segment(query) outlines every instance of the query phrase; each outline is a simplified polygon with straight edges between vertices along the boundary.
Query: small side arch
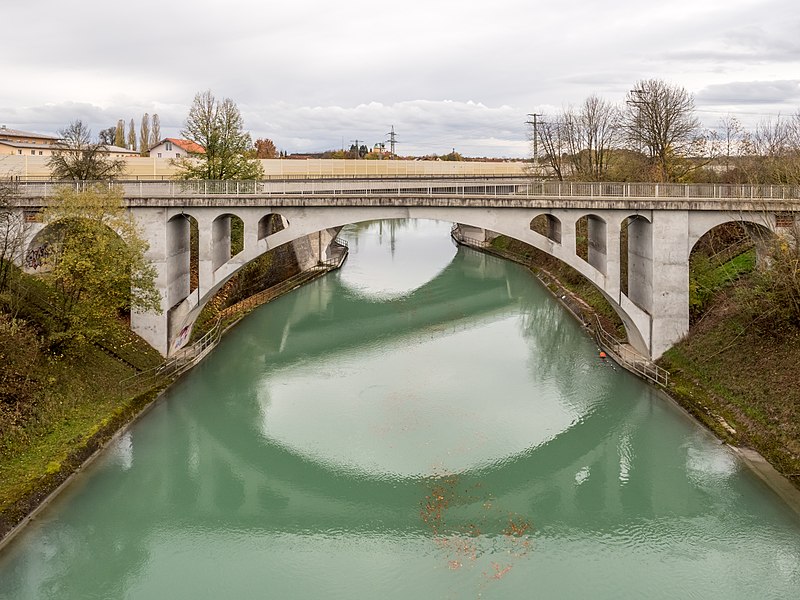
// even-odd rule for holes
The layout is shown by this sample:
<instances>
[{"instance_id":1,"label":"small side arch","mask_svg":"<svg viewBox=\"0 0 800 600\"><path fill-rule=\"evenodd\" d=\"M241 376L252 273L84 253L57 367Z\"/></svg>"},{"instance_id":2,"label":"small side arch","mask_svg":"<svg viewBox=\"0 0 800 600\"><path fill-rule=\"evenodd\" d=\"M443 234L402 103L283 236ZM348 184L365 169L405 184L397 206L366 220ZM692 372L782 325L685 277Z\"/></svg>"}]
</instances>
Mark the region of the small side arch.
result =
<instances>
[{"instance_id":1,"label":"small side arch","mask_svg":"<svg viewBox=\"0 0 800 600\"><path fill-rule=\"evenodd\" d=\"M212 223L212 269L215 270L235 256L244 249L244 223L241 218L233 214L227 213L217 216Z\"/></svg>"},{"instance_id":2,"label":"small side arch","mask_svg":"<svg viewBox=\"0 0 800 600\"><path fill-rule=\"evenodd\" d=\"M561 243L561 239L562 225L560 219L549 213L545 213L536 216L530 223L530 229L536 233L542 235L553 242L559 244Z\"/></svg>"},{"instance_id":3,"label":"small side arch","mask_svg":"<svg viewBox=\"0 0 800 600\"><path fill-rule=\"evenodd\" d=\"M170 218L167 223L167 278L168 284L166 296L167 300L167 306L171 309L187 298L198 286L199 241L197 220L189 214L181 213Z\"/></svg>"},{"instance_id":4,"label":"small side arch","mask_svg":"<svg viewBox=\"0 0 800 600\"><path fill-rule=\"evenodd\" d=\"M258 240L264 239L273 234L283 230L289 226L289 222L281 215L277 213L269 213L261 218L258 223Z\"/></svg>"},{"instance_id":5,"label":"small side arch","mask_svg":"<svg viewBox=\"0 0 800 600\"><path fill-rule=\"evenodd\" d=\"M653 248L652 222L646 216L639 214L634 214L623 219L620 226L620 291L639 307L649 312L652 308Z\"/></svg>"},{"instance_id":6,"label":"small side arch","mask_svg":"<svg viewBox=\"0 0 800 600\"><path fill-rule=\"evenodd\" d=\"M605 276L607 273L607 223L603 218L595 214L588 214L579 218L575 225L576 255L588 263Z\"/></svg>"}]
</instances>

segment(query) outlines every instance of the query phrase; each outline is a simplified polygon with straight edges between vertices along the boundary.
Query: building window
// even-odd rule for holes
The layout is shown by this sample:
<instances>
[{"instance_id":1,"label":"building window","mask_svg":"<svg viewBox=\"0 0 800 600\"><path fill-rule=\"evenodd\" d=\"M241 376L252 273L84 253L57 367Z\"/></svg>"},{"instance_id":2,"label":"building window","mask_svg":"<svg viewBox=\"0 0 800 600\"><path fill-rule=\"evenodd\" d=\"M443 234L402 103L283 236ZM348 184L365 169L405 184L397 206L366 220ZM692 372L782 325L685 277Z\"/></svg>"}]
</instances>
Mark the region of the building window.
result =
<instances>
[{"instance_id":1,"label":"building window","mask_svg":"<svg viewBox=\"0 0 800 600\"><path fill-rule=\"evenodd\" d=\"M31 150L31 155L35 155L35 150Z\"/></svg>"},{"instance_id":2,"label":"building window","mask_svg":"<svg viewBox=\"0 0 800 600\"><path fill-rule=\"evenodd\" d=\"M176 156L175 154L176 158L182 157L181 156L179 152L176 152Z\"/></svg>"},{"instance_id":3,"label":"building window","mask_svg":"<svg viewBox=\"0 0 800 600\"><path fill-rule=\"evenodd\" d=\"M18 154L20 155L22 154L22 150L20 149L18 149Z\"/></svg>"},{"instance_id":4,"label":"building window","mask_svg":"<svg viewBox=\"0 0 800 600\"><path fill-rule=\"evenodd\" d=\"M163 155L159 152L157 156L159 158L163 157L161 156Z\"/></svg>"},{"instance_id":5,"label":"building window","mask_svg":"<svg viewBox=\"0 0 800 600\"><path fill-rule=\"evenodd\" d=\"M166 142L166 148L164 148L168 151L171 151L172 149L172 143L170 142Z\"/></svg>"},{"instance_id":6,"label":"building window","mask_svg":"<svg viewBox=\"0 0 800 600\"><path fill-rule=\"evenodd\" d=\"M41 156L43 155L43 151L40 150L39 153L40 157Z\"/></svg>"}]
</instances>

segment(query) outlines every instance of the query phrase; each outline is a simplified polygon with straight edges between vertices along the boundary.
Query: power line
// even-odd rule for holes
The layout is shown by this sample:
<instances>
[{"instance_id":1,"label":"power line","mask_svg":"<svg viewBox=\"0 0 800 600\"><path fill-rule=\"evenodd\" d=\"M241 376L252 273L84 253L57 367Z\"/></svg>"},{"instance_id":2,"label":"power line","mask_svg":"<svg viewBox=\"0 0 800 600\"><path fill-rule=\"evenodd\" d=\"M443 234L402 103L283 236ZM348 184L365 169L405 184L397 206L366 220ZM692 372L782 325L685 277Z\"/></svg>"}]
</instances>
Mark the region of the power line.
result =
<instances>
[{"instance_id":1,"label":"power line","mask_svg":"<svg viewBox=\"0 0 800 600\"><path fill-rule=\"evenodd\" d=\"M532 125L534 130L533 137L534 146L533 153L533 160L535 164L538 157L538 125L537 118L544 115L535 113L528 113L528 117L532 117L532 121L526 121L526 124Z\"/></svg>"},{"instance_id":2,"label":"power line","mask_svg":"<svg viewBox=\"0 0 800 600\"><path fill-rule=\"evenodd\" d=\"M360 152L360 148L359 144L360 140L356 139L355 140L351 140L351 141L354 145L355 149L355 158L361 158Z\"/></svg>"},{"instance_id":3,"label":"power line","mask_svg":"<svg viewBox=\"0 0 800 600\"><path fill-rule=\"evenodd\" d=\"M396 135L394 129L394 125L391 126L391 131L387 134L389 137L387 141L390 143L390 152L392 156L396 155L395 150L395 146L397 142Z\"/></svg>"}]
</instances>

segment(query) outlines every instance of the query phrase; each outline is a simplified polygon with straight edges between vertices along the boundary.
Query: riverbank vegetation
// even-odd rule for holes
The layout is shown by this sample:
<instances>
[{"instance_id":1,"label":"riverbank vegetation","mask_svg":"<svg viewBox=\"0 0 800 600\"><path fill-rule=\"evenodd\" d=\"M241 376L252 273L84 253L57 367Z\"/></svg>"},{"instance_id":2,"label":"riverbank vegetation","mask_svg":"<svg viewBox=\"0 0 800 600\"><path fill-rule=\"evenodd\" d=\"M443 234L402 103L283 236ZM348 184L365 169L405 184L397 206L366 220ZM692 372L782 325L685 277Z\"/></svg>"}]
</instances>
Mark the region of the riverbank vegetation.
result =
<instances>
[{"instance_id":1,"label":"riverbank vegetation","mask_svg":"<svg viewBox=\"0 0 800 600\"><path fill-rule=\"evenodd\" d=\"M136 375L159 365L162 357L130 330L126 319L131 307L157 309L152 267L144 262L145 246L122 209L121 196L107 189L82 192L63 191L46 211L36 217L46 225L27 252L26 263L35 274L24 273L9 260L17 251L3 253L0 292L0 491L0 537L63 480L153 396L152 380L138 380ZM27 224L16 219L11 211L0 207L0 247L19 249Z\"/></svg>"},{"instance_id":2,"label":"riverbank vegetation","mask_svg":"<svg viewBox=\"0 0 800 600\"><path fill-rule=\"evenodd\" d=\"M715 265L705 256L702 269L693 269L692 281L699 287L708 286L708 290L692 308L692 325L688 336L664 354L660 363L671 372L670 392L695 415L729 442L754 448L800 488L800 373L796 367L800 362L800 249L795 241L800 233L796 226L792 233L783 238L776 238L759 248L760 255L753 248L729 257Z\"/></svg>"},{"instance_id":3,"label":"riverbank vegetation","mask_svg":"<svg viewBox=\"0 0 800 600\"><path fill-rule=\"evenodd\" d=\"M101 334L79 343L59 344L55 350L52 343L54 336L60 340L63 333L61 323L46 300L53 292L42 281L14 270L9 285L0 295L0 482L0 537L72 472L156 393L136 380L136 374L152 368L161 362L160 354L131 332L123 317L104 320Z\"/></svg>"},{"instance_id":4,"label":"riverbank vegetation","mask_svg":"<svg viewBox=\"0 0 800 600\"><path fill-rule=\"evenodd\" d=\"M26 274L11 261L20 254L30 223L20 221L4 202L14 190L0 195L0 402L0 539L122 427L151 402L170 380L152 375L163 359L156 350L129 330L130 309L158 310L158 296L154 286L154 269L143 259L146 247L122 207L120 195L105 186L80 192L64 189L48 209L33 216L45 226L25 251ZM232 278L202 314L197 330L213 326L221 310L298 272L299 267L291 246L282 246L265 254ZM190 268L193 287L197 286L197 226L191 228L192 261ZM232 222L232 255L243 249L242 221ZM277 214L269 226L275 232L285 226Z\"/></svg>"}]
</instances>

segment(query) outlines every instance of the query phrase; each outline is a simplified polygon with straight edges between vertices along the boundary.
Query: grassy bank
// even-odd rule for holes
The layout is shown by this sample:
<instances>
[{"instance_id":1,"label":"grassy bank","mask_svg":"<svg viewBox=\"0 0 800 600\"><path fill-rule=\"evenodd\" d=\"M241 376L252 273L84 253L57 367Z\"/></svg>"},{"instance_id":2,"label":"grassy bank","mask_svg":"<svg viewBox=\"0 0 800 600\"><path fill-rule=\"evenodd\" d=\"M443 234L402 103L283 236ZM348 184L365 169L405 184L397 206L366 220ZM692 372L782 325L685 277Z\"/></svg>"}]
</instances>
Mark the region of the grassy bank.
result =
<instances>
[{"instance_id":1,"label":"grassy bank","mask_svg":"<svg viewBox=\"0 0 800 600\"><path fill-rule=\"evenodd\" d=\"M29 298L10 315L7 304L0 313L0 457L0 538L9 530L134 415L156 396L157 390L147 388L131 379L138 371L148 369L161 362L161 356L141 339L131 333L124 321L111 323L107 332L97 343L85 343L61 353L54 352L45 342L48 328L52 326L52 316ZM35 286L39 283L28 278L26 286Z\"/></svg>"},{"instance_id":2,"label":"grassy bank","mask_svg":"<svg viewBox=\"0 0 800 600\"><path fill-rule=\"evenodd\" d=\"M750 285L749 277L743 277L734 284L718 292L705 313L692 327L689 336L663 355L660 363L671 372L670 394L724 440L734 445L750 447L758 452L800 489L800 338L800 331L793 329L769 332L752 326L752 319L741 312L737 300L737 287Z\"/></svg>"}]
</instances>

